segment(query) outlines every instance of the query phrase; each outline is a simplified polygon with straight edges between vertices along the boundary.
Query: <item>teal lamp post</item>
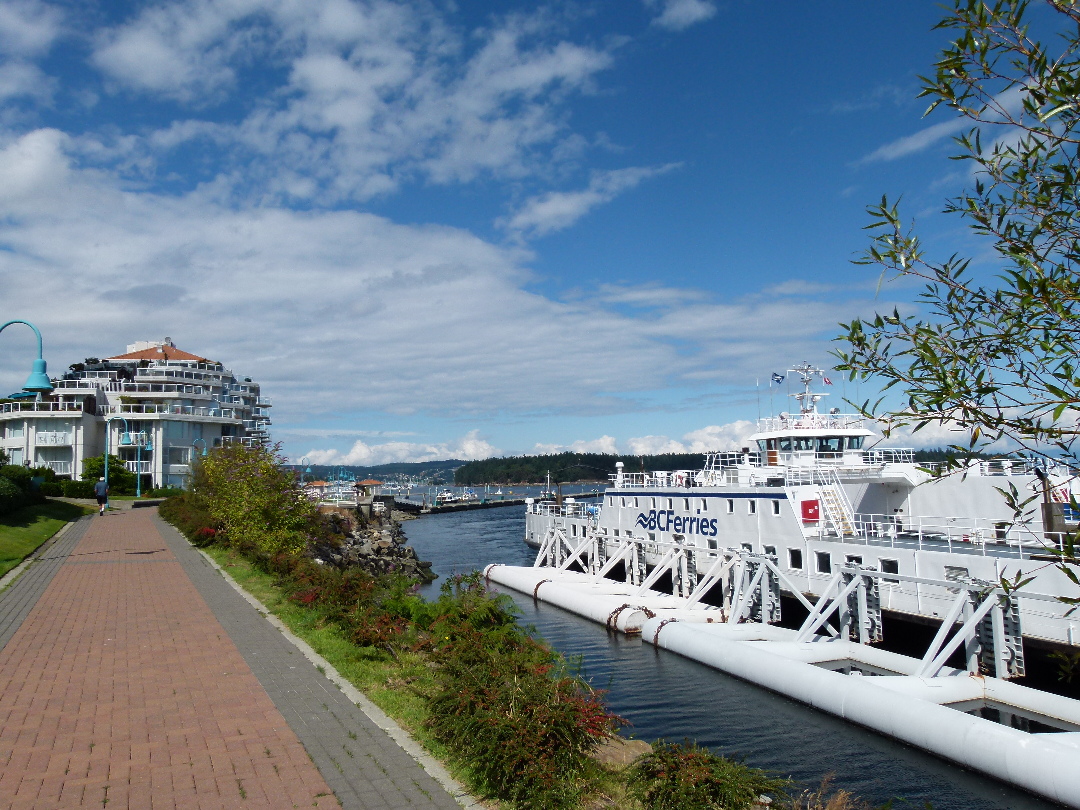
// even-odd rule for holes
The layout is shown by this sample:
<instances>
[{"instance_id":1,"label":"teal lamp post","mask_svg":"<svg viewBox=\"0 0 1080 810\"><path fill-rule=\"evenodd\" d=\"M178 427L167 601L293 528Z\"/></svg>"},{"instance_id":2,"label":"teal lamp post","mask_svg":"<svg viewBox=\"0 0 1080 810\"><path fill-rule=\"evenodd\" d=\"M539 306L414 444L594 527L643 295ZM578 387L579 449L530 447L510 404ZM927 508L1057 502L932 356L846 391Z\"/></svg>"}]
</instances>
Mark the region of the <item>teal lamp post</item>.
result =
<instances>
[{"instance_id":1,"label":"teal lamp post","mask_svg":"<svg viewBox=\"0 0 1080 810\"><path fill-rule=\"evenodd\" d=\"M29 326L34 332L37 338L38 355L32 366L32 370L23 390L37 394L39 398L42 394L51 392L53 387L46 372L46 364L42 352L42 339L39 330L30 322L23 320L10 320L0 326L0 332L12 324L23 324Z\"/></svg>"},{"instance_id":2,"label":"teal lamp post","mask_svg":"<svg viewBox=\"0 0 1080 810\"><path fill-rule=\"evenodd\" d=\"M197 438L192 442L193 450L196 449L196 445L201 442L202 444L202 448L201 453L198 454L204 457L208 454L206 439L202 438Z\"/></svg>"}]
</instances>

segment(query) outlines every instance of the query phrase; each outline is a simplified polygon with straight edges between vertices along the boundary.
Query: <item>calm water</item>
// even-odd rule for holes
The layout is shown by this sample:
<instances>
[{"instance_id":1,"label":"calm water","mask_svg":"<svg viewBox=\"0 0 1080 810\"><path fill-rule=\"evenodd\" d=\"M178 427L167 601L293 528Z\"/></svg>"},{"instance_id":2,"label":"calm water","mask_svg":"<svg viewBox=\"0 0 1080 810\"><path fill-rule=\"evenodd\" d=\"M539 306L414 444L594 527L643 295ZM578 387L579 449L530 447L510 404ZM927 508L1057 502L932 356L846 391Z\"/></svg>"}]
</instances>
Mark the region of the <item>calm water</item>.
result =
<instances>
[{"instance_id":1,"label":"calm water","mask_svg":"<svg viewBox=\"0 0 1080 810\"><path fill-rule=\"evenodd\" d=\"M1002 808L1050 810L1056 806L753 686L679 656L609 631L598 625L513 591L507 591L521 608L523 621L533 624L540 635L564 654L581 657L586 675L595 686L607 689L610 708L633 724L625 733L647 740L689 738L725 754L744 757L748 764L782 773L815 787L826 773L835 773L834 784L877 804L894 798L896 807L922 807L930 801L936 810ZM524 510L521 506L422 517L403 524L410 543L441 577L481 569L491 562L531 566L534 554L524 543ZM434 596L440 586L438 580L426 589Z\"/></svg>"}]
</instances>

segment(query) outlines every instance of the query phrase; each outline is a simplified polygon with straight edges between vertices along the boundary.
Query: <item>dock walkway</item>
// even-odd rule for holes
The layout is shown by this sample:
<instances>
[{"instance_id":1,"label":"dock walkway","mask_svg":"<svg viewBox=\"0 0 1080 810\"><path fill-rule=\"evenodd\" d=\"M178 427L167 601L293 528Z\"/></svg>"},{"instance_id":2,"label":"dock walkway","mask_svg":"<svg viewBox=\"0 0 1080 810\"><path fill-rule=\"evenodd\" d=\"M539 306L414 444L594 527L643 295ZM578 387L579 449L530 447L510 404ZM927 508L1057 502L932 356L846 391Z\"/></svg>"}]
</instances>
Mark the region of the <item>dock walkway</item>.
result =
<instances>
[{"instance_id":1,"label":"dock walkway","mask_svg":"<svg viewBox=\"0 0 1080 810\"><path fill-rule=\"evenodd\" d=\"M0 806L7 808L251 808L338 807L377 810L399 808L452 810L462 806L382 728L377 725L170 526L161 521L153 508L82 518L49 543L16 581L0 594Z\"/></svg>"}]
</instances>

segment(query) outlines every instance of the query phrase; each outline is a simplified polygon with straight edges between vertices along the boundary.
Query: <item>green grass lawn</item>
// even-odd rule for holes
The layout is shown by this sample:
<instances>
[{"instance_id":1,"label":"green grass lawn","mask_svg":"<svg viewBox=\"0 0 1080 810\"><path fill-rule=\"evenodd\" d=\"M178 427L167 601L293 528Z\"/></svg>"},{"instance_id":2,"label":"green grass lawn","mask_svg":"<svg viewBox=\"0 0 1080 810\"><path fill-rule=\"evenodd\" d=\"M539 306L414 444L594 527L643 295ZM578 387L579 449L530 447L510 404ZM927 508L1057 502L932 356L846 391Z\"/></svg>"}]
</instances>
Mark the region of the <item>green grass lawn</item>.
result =
<instances>
[{"instance_id":1,"label":"green grass lawn","mask_svg":"<svg viewBox=\"0 0 1080 810\"><path fill-rule=\"evenodd\" d=\"M68 522L75 520L88 512L82 506L50 500L43 503L27 506L0 517L0 576L7 573L58 531Z\"/></svg>"}]
</instances>

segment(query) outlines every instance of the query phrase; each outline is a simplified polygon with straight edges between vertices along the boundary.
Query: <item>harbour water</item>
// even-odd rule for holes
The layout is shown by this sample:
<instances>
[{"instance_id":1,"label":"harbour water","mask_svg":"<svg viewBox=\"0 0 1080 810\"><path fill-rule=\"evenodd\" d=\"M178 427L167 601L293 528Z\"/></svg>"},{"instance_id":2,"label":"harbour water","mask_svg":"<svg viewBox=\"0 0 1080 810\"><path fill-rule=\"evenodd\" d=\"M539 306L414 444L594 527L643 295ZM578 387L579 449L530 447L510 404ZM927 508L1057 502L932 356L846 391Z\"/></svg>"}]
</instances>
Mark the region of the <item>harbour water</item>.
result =
<instances>
[{"instance_id":1,"label":"harbour water","mask_svg":"<svg viewBox=\"0 0 1080 810\"><path fill-rule=\"evenodd\" d=\"M623 733L646 740L689 738L726 755L744 758L748 764L788 775L807 786L816 786L826 774L834 774L833 785L850 791L877 805L893 799L895 807L924 807L928 801L936 810L1041 809L1057 806L809 708L633 638L623 636L549 605L536 603L526 595L507 590L521 610L523 621L536 627L537 633L566 655L580 657L585 675L596 687L607 689L610 708L632 724ZM422 558L431 561L439 578L480 569L492 562L530 566L534 553L523 543L524 507L504 508L421 517L403 525L410 542ZM437 594L441 579L426 587L429 596Z\"/></svg>"}]
</instances>

